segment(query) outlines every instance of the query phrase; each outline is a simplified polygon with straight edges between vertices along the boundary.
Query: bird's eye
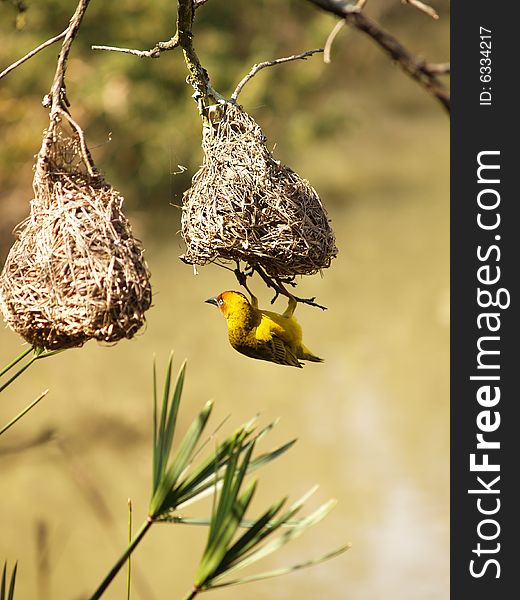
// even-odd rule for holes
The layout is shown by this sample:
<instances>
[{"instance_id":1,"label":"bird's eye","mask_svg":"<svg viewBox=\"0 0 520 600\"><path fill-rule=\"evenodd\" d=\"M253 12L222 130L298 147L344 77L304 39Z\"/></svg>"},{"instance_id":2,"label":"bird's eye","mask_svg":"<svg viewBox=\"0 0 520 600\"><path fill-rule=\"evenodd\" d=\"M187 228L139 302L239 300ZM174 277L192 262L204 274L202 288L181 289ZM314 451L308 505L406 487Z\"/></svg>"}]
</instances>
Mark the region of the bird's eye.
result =
<instances>
[{"instance_id":1,"label":"bird's eye","mask_svg":"<svg viewBox=\"0 0 520 600\"><path fill-rule=\"evenodd\" d=\"M219 298L218 300L218 304L221 305L223 305L224 302L222 298Z\"/></svg>"}]
</instances>

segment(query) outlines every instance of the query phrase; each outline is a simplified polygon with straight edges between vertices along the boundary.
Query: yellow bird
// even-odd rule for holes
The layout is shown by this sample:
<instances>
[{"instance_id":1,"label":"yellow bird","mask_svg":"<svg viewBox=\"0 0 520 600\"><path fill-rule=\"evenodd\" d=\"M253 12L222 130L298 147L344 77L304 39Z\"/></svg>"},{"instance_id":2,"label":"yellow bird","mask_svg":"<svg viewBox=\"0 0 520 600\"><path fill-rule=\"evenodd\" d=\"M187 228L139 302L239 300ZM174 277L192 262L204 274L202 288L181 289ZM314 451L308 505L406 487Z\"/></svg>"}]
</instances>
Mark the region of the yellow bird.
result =
<instances>
[{"instance_id":1,"label":"yellow bird","mask_svg":"<svg viewBox=\"0 0 520 600\"><path fill-rule=\"evenodd\" d=\"M302 338L302 329L293 315L297 304L293 298L289 299L288 307L283 314L263 310L259 309L257 299L251 294L251 303L241 292L231 291L225 291L215 297L210 298L205 302L216 305L227 320L229 341L232 347L239 352L249 357L295 367L302 368L301 360L323 363L323 359L316 356L303 345Z\"/></svg>"}]
</instances>

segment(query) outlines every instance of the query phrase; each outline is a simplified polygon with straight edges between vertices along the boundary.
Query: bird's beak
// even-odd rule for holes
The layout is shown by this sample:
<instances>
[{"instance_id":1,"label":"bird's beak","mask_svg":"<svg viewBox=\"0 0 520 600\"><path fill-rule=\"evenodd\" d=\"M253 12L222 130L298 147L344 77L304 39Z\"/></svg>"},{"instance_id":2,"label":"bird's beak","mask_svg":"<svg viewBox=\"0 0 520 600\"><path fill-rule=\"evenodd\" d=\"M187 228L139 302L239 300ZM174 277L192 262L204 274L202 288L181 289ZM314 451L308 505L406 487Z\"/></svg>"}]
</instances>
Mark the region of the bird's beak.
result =
<instances>
[{"instance_id":1,"label":"bird's beak","mask_svg":"<svg viewBox=\"0 0 520 600\"><path fill-rule=\"evenodd\" d=\"M212 304L216 306L218 306L217 299L216 297L212 297L204 301L207 303Z\"/></svg>"}]
</instances>

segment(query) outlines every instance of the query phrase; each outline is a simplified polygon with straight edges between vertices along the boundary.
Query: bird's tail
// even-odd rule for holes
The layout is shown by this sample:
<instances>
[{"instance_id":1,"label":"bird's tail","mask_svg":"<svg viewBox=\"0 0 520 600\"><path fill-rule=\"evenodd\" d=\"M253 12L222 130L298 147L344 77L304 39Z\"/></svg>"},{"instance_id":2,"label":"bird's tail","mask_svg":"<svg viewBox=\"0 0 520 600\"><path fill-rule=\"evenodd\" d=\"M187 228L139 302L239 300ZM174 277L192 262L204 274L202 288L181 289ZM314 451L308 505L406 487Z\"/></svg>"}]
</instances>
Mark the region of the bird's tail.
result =
<instances>
[{"instance_id":1,"label":"bird's tail","mask_svg":"<svg viewBox=\"0 0 520 600\"><path fill-rule=\"evenodd\" d=\"M297 356L302 360L304 360L312 362L317 362L319 363L324 362L324 359L317 356L312 353L309 349L304 346L302 346L302 350L301 355Z\"/></svg>"}]
</instances>

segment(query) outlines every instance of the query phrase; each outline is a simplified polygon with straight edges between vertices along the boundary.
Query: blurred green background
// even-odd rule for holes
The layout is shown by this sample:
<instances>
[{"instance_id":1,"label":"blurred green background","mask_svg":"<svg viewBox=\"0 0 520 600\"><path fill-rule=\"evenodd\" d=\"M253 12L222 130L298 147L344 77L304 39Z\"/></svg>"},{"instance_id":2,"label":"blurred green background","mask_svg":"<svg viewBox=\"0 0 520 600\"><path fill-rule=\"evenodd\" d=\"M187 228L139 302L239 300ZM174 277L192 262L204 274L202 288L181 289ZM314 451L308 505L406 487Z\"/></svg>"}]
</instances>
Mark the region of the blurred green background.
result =
<instances>
[{"instance_id":1,"label":"blurred green background","mask_svg":"<svg viewBox=\"0 0 520 600\"><path fill-rule=\"evenodd\" d=\"M297 293L316 297L329 311L302 306L297 311L307 345L327 362L297 370L248 359L229 348L223 318L202 300L238 285L230 272L209 265L196 275L176 258L183 252L177 204L201 160L200 123L179 50L153 60L89 50L94 43L146 49L173 35L173 2L134 0L116 3L93 1L72 51L68 74L68 94L74 118L82 125L99 168L126 199L127 214L145 247L155 293L145 330L136 339L108 347L93 343L38 363L1 397L0 421L2 425L47 387L51 391L38 407L0 439L0 560L20 561L16 600L81 599L92 593L126 544L127 497L133 500L136 527L146 515L151 473L151 365L155 352L161 374L171 348L176 351L177 365L188 358L188 374L179 426L182 431L209 397L215 399L214 425L229 414L229 431L259 412L261 424L282 417L263 450L298 436L297 446L262 472L253 514L288 492L294 499L316 483L321 485L309 509L333 496L340 502L334 512L313 530L260 565L263 571L315 556L350 540L352 549L332 562L282 578L212 593L213 599L272 599L435 600L449 597L449 434L448 430L449 300L449 121L440 105L393 65L371 41L345 27L335 40L330 66L317 57L264 70L242 91L240 102L260 123L276 156L316 186L331 216L341 254L323 275L300 279ZM216 89L228 96L253 63L322 46L336 20L302 0L210 1L196 13L195 45ZM0 81L0 265L14 239L11 229L28 214L33 164L48 117L40 102L52 83L58 47L53 45ZM206 539L204 528L154 526L135 554L133 599L180 598L189 588ZM0 1L0 70L66 26L75 6L74 0L27 2L28 10L19 18L12 2ZM436 22L397 0L370 0L366 11L416 53L434 62L445 62L449 54L449 2L432 2L442 18ZM16 333L0 329L0 365L25 348ZM124 577L120 575L105 597L124 598ZM253 289L266 307L271 297L261 282L253 280ZM210 505L194 505L186 514L205 515Z\"/></svg>"}]
</instances>

